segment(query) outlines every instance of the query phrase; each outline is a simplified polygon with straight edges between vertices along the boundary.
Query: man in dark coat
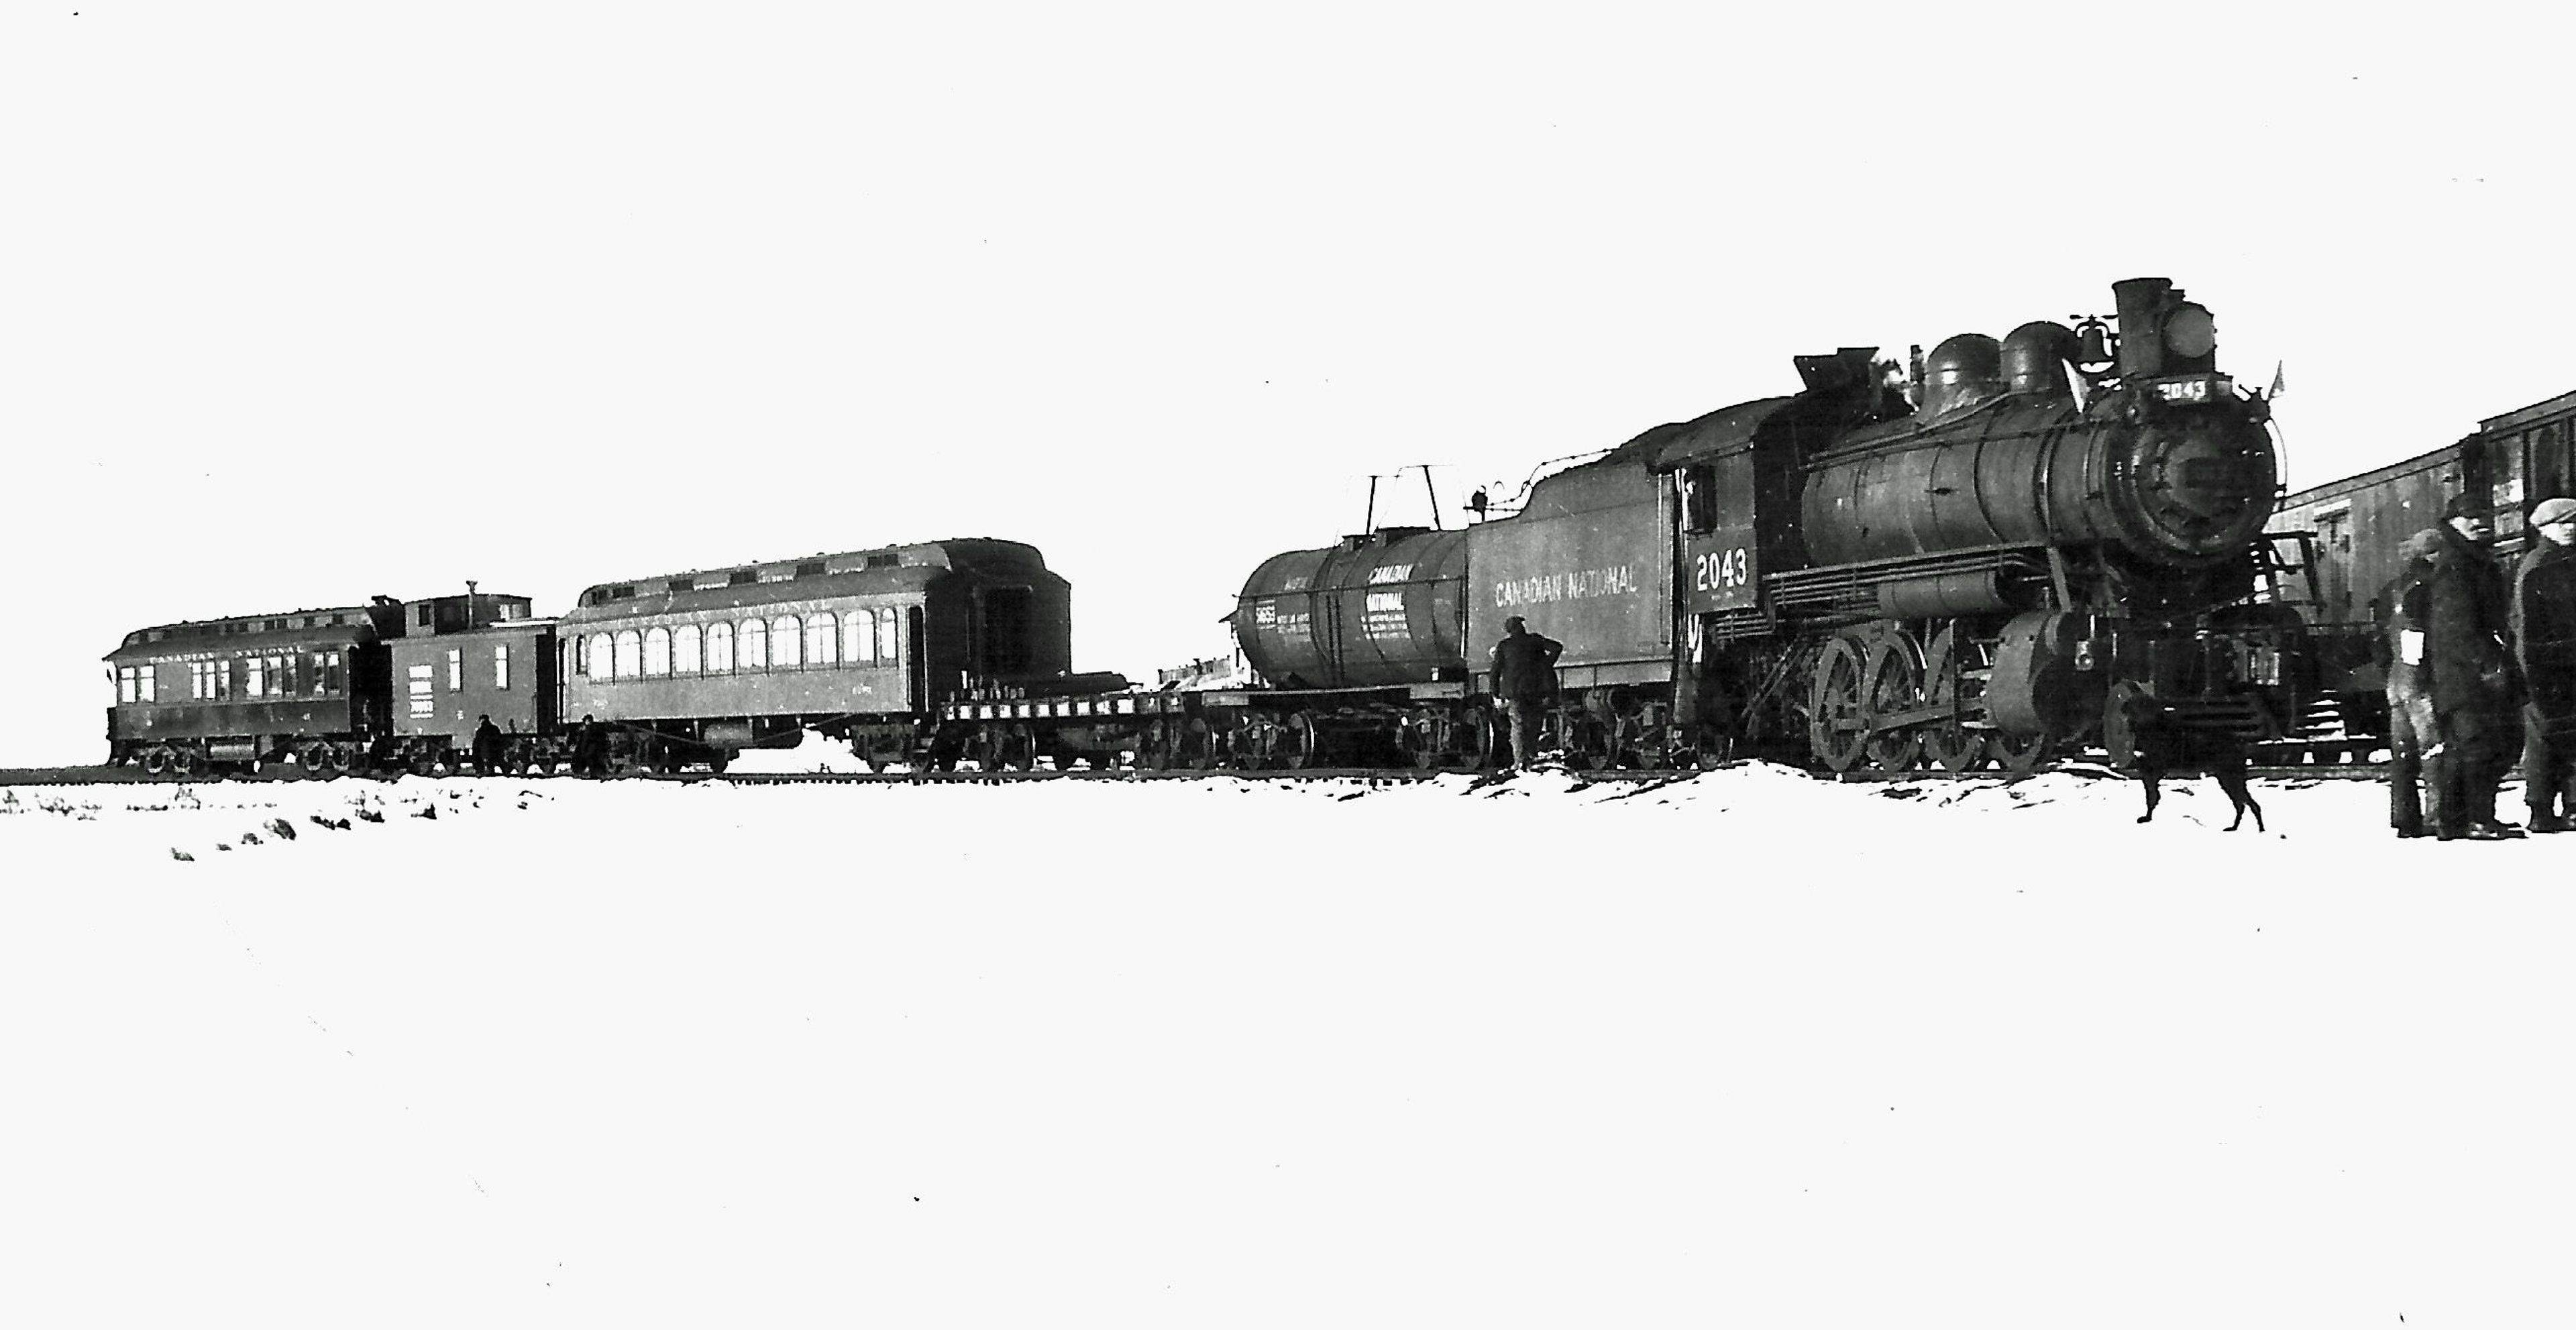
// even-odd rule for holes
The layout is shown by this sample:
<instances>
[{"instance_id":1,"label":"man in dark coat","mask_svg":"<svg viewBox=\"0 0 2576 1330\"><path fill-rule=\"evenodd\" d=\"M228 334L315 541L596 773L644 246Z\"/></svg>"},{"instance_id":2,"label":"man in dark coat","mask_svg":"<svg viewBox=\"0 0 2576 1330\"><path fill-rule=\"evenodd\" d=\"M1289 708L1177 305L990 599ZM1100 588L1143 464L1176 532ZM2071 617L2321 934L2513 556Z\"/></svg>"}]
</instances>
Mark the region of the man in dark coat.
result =
<instances>
[{"instance_id":1,"label":"man in dark coat","mask_svg":"<svg viewBox=\"0 0 2576 1330\"><path fill-rule=\"evenodd\" d=\"M2576 548L2576 499L2554 497L2539 503L2530 516L2535 536L2515 573L2512 621L2517 657L2525 689L2523 771L2530 832L2564 832L2572 826L2561 799L2576 795L2569 785L2576 776Z\"/></svg>"},{"instance_id":2,"label":"man in dark coat","mask_svg":"<svg viewBox=\"0 0 2576 1330\"><path fill-rule=\"evenodd\" d=\"M1528 771L1536 756L1540 726L1545 709L1553 699L1557 684L1554 666L1563 649L1561 642L1528 631L1524 619L1513 615L1505 620L1505 635L1492 650L1492 689L1509 722L1512 767Z\"/></svg>"},{"instance_id":3,"label":"man in dark coat","mask_svg":"<svg viewBox=\"0 0 2576 1330\"><path fill-rule=\"evenodd\" d=\"M572 763L575 776L596 776L605 774L606 749L606 736L590 714L585 714L575 732L572 750Z\"/></svg>"},{"instance_id":4,"label":"man in dark coat","mask_svg":"<svg viewBox=\"0 0 2576 1330\"><path fill-rule=\"evenodd\" d=\"M489 776L497 773L503 764L503 737L501 732L492 722L488 714L478 716L478 725L472 736L471 745L472 759L478 775Z\"/></svg>"},{"instance_id":5,"label":"man in dark coat","mask_svg":"<svg viewBox=\"0 0 2576 1330\"><path fill-rule=\"evenodd\" d=\"M2498 824L2494 815L2498 786L2519 749L2520 730L2509 632L2509 594L2497 565L2483 544L2490 534L2484 510L2463 494L2452 499L2426 584L2430 623L2426 625L2431 694L2443 744L2428 766L2428 775L2440 788L2440 839L2519 839L2522 830Z\"/></svg>"},{"instance_id":6,"label":"man in dark coat","mask_svg":"<svg viewBox=\"0 0 2576 1330\"><path fill-rule=\"evenodd\" d=\"M2430 835L2441 823L2438 782L2419 788L2427 754L2441 750L2441 737L2427 682L2424 627L2429 620L2427 582L2432 557L2441 547L2442 531L2428 528L2407 539L2400 547L2400 571L2377 598L2387 617L2382 627L2387 702L2390 716L2390 824L2401 839Z\"/></svg>"}]
</instances>

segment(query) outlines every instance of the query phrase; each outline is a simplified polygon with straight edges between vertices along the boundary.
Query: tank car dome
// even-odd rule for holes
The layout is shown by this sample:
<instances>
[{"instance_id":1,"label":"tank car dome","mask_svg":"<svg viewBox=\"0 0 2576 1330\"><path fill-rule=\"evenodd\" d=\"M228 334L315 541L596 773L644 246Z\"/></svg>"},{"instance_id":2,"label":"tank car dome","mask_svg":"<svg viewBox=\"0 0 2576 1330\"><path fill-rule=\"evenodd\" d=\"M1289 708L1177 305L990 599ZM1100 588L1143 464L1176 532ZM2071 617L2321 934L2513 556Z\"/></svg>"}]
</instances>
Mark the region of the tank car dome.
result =
<instances>
[{"instance_id":1,"label":"tank car dome","mask_svg":"<svg viewBox=\"0 0 2576 1330\"><path fill-rule=\"evenodd\" d=\"M2079 352L2075 334L2062 324L2037 320L2014 329L2002 342L2001 364L2008 391L2058 397L2072 395L2065 367L2077 360Z\"/></svg>"},{"instance_id":2,"label":"tank car dome","mask_svg":"<svg viewBox=\"0 0 2576 1330\"><path fill-rule=\"evenodd\" d=\"M1927 359L1922 412L1929 418L1985 402L2003 391L2000 344L1992 337L1968 332L1954 336L1940 343Z\"/></svg>"}]
</instances>

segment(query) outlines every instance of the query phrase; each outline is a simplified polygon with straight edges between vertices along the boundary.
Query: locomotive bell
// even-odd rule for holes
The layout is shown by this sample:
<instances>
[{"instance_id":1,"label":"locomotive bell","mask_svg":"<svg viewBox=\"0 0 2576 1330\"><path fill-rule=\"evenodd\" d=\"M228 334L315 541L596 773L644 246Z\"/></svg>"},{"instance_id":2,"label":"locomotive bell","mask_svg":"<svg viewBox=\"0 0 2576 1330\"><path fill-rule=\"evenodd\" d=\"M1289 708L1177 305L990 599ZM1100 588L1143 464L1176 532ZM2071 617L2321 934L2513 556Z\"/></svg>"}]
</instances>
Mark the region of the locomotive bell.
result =
<instances>
[{"instance_id":1,"label":"locomotive bell","mask_svg":"<svg viewBox=\"0 0 2576 1330\"><path fill-rule=\"evenodd\" d=\"M1927 361L1921 412L1928 417L1936 417L1989 400L2003 390L2000 345L1994 338L1972 332L1954 336L1936 346Z\"/></svg>"}]
</instances>

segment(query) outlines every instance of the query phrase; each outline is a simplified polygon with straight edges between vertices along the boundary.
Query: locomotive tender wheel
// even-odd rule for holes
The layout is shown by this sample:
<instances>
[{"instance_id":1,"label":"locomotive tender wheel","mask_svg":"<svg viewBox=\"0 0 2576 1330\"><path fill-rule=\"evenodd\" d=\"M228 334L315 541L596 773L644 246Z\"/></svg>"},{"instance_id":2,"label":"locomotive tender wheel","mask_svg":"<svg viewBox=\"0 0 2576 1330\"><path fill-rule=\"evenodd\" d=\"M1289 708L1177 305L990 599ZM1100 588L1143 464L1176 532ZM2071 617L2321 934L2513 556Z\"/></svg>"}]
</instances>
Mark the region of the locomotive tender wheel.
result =
<instances>
[{"instance_id":1,"label":"locomotive tender wheel","mask_svg":"<svg viewBox=\"0 0 2576 1330\"><path fill-rule=\"evenodd\" d=\"M1922 670L1911 643L1900 636L1887 636L1873 643L1866 657L1863 692L1873 716L1914 709L1922 698ZM1867 754L1873 766L1884 772L1901 772L1914 766L1921 750L1921 732L1910 728L1875 732L1865 741Z\"/></svg>"},{"instance_id":2,"label":"locomotive tender wheel","mask_svg":"<svg viewBox=\"0 0 2576 1330\"><path fill-rule=\"evenodd\" d=\"M1829 769L1838 773L1849 771L1863 755L1868 728L1863 679L1864 657L1849 636L1837 636L1825 645L1815 665L1809 705L1809 732L1811 751Z\"/></svg>"}]
</instances>

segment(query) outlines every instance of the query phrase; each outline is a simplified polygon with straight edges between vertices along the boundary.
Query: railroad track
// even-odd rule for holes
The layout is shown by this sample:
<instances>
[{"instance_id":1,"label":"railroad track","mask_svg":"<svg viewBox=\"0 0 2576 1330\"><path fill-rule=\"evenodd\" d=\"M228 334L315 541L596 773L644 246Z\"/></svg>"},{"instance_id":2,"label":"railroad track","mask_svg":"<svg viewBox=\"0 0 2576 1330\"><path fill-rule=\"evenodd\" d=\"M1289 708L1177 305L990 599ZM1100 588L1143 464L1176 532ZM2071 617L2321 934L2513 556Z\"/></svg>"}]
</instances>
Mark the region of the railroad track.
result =
<instances>
[{"instance_id":1,"label":"railroad track","mask_svg":"<svg viewBox=\"0 0 2576 1330\"><path fill-rule=\"evenodd\" d=\"M1378 785L1411 784L1444 775L1469 774L1458 769L1323 769L1242 771L1213 769L956 772L872 772L620 774L607 780L682 783L717 781L748 785L846 784L1005 784L1057 780L1134 782L1225 778L1277 782L1365 781ZM216 781L289 782L308 779L293 769L228 774L189 782L155 780L133 767L85 767L0 769L0 786L212 783ZM1852 783L1984 781L2004 782L2020 778L1998 769L1955 773L1940 769L1887 772L1864 768L1841 774L1814 772L1816 779ZM2386 774L2379 763L2306 764L2250 767L2249 776L2272 780L2377 780ZM1632 783L1670 781L1696 775L1696 771L1619 769L1565 773L1583 783ZM2079 760L2044 765L2036 775L2054 771L2107 779L2128 779L2127 773ZM583 778L558 775L520 779L567 782ZM400 777L345 776L329 780L392 780Z\"/></svg>"}]
</instances>

